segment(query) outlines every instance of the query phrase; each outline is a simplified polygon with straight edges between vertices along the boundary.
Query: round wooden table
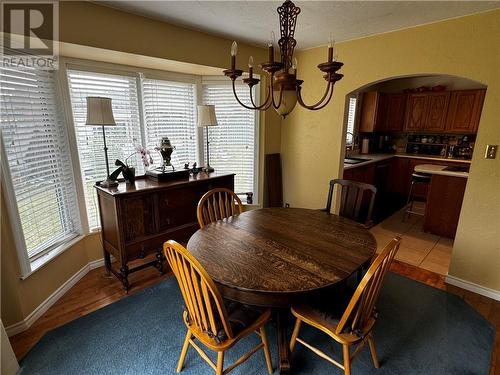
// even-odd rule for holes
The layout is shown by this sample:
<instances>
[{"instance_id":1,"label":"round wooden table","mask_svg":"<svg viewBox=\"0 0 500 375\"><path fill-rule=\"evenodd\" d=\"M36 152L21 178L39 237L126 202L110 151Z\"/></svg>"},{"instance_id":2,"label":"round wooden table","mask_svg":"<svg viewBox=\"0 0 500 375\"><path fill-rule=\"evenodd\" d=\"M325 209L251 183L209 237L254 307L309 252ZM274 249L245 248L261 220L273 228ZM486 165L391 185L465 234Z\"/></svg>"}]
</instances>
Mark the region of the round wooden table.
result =
<instances>
[{"instance_id":1,"label":"round wooden table","mask_svg":"<svg viewBox=\"0 0 500 375\"><path fill-rule=\"evenodd\" d=\"M280 373L286 373L290 370L286 322L290 305L312 293L329 287L347 278L355 272L375 254L376 242L372 234L363 226L350 220L318 210L291 208L268 208L249 211L233 217L212 223L197 231L190 239L187 246L190 252L194 255L217 284L223 296L242 303L276 308L277 313L278 341L280 357Z\"/></svg>"}]
</instances>

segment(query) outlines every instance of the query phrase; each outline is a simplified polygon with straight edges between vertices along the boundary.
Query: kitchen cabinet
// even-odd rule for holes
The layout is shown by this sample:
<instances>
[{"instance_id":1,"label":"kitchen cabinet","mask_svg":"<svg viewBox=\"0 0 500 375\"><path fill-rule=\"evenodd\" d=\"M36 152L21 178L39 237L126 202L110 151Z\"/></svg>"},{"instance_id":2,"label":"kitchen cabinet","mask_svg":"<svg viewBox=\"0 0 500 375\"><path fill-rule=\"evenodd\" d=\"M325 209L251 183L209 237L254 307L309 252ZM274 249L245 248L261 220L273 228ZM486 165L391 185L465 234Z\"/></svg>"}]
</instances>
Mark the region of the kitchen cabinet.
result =
<instances>
[{"instance_id":1,"label":"kitchen cabinet","mask_svg":"<svg viewBox=\"0 0 500 375\"><path fill-rule=\"evenodd\" d=\"M375 171L374 164L370 164L363 166L355 167L344 171L343 178L346 179L366 183L373 184L374 178L374 173Z\"/></svg>"},{"instance_id":2,"label":"kitchen cabinet","mask_svg":"<svg viewBox=\"0 0 500 375\"><path fill-rule=\"evenodd\" d=\"M450 98L450 92L444 91L446 92L429 92L413 94L409 95L406 108L405 123L404 130L411 131L444 131L446 126L446 117L448 110L448 106Z\"/></svg>"},{"instance_id":3,"label":"kitchen cabinet","mask_svg":"<svg viewBox=\"0 0 500 375\"><path fill-rule=\"evenodd\" d=\"M404 125L406 104L407 98L407 94L387 94L384 98L386 105L386 115L384 123L384 130L389 131L403 131Z\"/></svg>"},{"instance_id":4,"label":"kitchen cabinet","mask_svg":"<svg viewBox=\"0 0 500 375\"><path fill-rule=\"evenodd\" d=\"M424 231L450 238L454 238L456 233L463 199L467 182L467 178L437 175L433 175L431 180L424 218L423 227Z\"/></svg>"},{"instance_id":5,"label":"kitchen cabinet","mask_svg":"<svg viewBox=\"0 0 500 375\"><path fill-rule=\"evenodd\" d=\"M463 90L459 91L453 91L451 94L450 103L446 123L446 131L465 134L475 134L478 128L486 90Z\"/></svg>"},{"instance_id":6,"label":"kitchen cabinet","mask_svg":"<svg viewBox=\"0 0 500 375\"><path fill-rule=\"evenodd\" d=\"M361 100L360 125L359 132L366 132L385 131L385 121L387 109L387 103L385 94L373 91L373 92L362 93Z\"/></svg>"},{"instance_id":7,"label":"kitchen cabinet","mask_svg":"<svg viewBox=\"0 0 500 375\"><path fill-rule=\"evenodd\" d=\"M366 165L356 166L344 171L343 178L346 179L371 184L377 187L377 194L373 214L373 219L376 223L383 220L403 207L408 196L411 182L411 176L416 166L422 164L429 164L451 166L464 166L464 164L448 160L434 160L414 158L396 157ZM417 199L426 200L428 196L428 186L421 184L416 184L414 188L414 195Z\"/></svg>"},{"instance_id":8,"label":"kitchen cabinet","mask_svg":"<svg viewBox=\"0 0 500 375\"><path fill-rule=\"evenodd\" d=\"M427 104L428 102L426 93L420 93L418 94L410 94L408 98L407 103L405 114L405 120L404 129L407 131L415 131L422 130L426 119L427 111Z\"/></svg>"},{"instance_id":9,"label":"kitchen cabinet","mask_svg":"<svg viewBox=\"0 0 500 375\"><path fill-rule=\"evenodd\" d=\"M444 92L428 93L427 115L426 119L424 123L424 130L429 131L444 131L446 124L446 118L450 96L450 92Z\"/></svg>"},{"instance_id":10,"label":"kitchen cabinet","mask_svg":"<svg viewBox=\"0 0 500 375\"><path fill-rule=\"evenodd\" d=\"M407 172L409 168L409 163L411 159L405 158L400 158L394 157L391 161L389 172L389 179L388 184L390 193L402 196L407 196L409 190L410 180L408 176Z\"/></svg>"}]
</instances>

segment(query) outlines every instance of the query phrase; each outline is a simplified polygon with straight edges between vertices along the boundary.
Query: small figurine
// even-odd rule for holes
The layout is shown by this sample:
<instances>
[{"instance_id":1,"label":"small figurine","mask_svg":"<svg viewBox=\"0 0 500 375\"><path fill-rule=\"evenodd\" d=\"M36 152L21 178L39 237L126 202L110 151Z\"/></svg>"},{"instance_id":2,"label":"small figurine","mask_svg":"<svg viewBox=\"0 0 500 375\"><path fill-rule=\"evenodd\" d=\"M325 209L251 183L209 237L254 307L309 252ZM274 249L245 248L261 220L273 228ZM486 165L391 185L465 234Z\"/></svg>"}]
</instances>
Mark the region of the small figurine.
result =
<instances>
[{"instance_id":1,"label":"small figurine","mask_svg":"<svg viewBox=\"0 0 500 375\"><path fill-rule=\"evenodd\" d=\"M197 164L198 163L194 162L192 168L192 172L193 176L197 175L199 172L201 168L197 168Z\"/></svg>"}]
</instances>

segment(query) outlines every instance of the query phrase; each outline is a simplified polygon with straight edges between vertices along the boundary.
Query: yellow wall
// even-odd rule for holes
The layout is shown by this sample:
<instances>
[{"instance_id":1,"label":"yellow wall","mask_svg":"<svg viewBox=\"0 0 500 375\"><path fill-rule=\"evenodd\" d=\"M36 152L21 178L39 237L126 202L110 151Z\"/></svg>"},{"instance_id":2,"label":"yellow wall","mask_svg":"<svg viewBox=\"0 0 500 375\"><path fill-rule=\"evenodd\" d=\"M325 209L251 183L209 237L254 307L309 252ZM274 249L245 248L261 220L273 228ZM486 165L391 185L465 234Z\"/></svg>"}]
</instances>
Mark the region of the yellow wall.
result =
<instances>
[{"instance_id":1,"label":"yellow wall","mask_svg":"<svg viewBox=\"0 0 500 375\"><path fill-rule=\"evenodd\" d=\"M232 41L160 22L87 2L60 2L60 38L62 42L105 49L133 54L220 68L228 67L230 58L229 53ZM60 286L90 261L102 258L101 247L98 235L90 235L24 280L20 280L20 271L11 230L2 195L1 250L1 317L6 327L20 321L25 318ZM260 121L261 128L260 137L260 169L261 195L263 179L262 175L264 154L280 151L280 118L273 110L261 114ZM237 62L239 68L245 69L249 56L253 55L256 62L265 61L268 51L240 43Z\"/></svg>"},{"instance_id":2,"label":"yellow wall","mask_svg":"<svg viewBox=\"0 0 500 375\"><path fill-rule=\"evenodd\" d=\"M479 14L337 44L339 59L346 64L341 71L345 76L335 87L334 100L325 109L315 112L297 109L282 124L281 148L284 162L284 177L285 201L294 206L319 208L323 206L329 180L339 176L341 170L343 121L346 94L364 85L391 77L430 73L455 75L480 82L488 86L476 144L452 258L449 275L500 291L500 155L494 160L483 159L486 144L500 144L500 10ZM326 47L303 51L298 54L298 74L300 79L304 79L304 98L317 100L322 93L324 81L316 68L317 64L326 60Z\"/></svg>"}]
</instances>

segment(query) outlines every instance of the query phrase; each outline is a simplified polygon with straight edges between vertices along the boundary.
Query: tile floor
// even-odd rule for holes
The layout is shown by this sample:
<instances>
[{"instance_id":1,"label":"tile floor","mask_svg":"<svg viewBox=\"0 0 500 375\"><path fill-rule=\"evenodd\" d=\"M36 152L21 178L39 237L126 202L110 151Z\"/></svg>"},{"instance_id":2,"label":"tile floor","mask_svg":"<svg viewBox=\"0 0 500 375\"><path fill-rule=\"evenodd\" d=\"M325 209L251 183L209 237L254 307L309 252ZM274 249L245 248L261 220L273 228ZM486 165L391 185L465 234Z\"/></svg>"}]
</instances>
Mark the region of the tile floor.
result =
<instances>
[{"instance_id":1,"label":"tile floor","mask_svg":"<svg viewBox=\"0 0 500 375\"><path fill-rule=\"evenodd\" d=\"M377 240L377 251L379 252L394 236L398 235L402 237L402 241L396 259L403 262L443 275L447 275L450 261L453 244L453 240L428 233L423 232L422 227L423 216L411 215L410 218L403 222L404 210L403 209L372 228L370 230ZM425 205L415 201L414 210L423 212Z\"/></svg>"}]
</instances>

